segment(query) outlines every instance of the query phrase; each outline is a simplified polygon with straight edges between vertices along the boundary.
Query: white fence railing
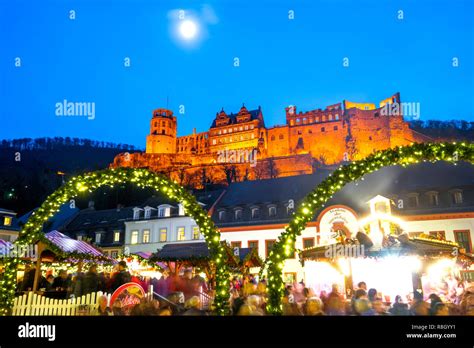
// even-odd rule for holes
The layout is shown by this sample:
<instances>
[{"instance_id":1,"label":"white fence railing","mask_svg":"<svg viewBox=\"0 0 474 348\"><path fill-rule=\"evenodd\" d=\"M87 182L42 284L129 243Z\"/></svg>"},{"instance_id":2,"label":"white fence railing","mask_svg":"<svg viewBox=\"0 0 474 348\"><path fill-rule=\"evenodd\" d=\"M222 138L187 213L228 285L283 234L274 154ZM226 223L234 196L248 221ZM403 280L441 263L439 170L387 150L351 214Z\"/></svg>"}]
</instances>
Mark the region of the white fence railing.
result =
<instances>
[{"instance_id":1,"label":"white fence railing","mask_svg":"<svg viewBox=\"0 0 474 348\"><path fill-rule=\"evenodd\" d=\"M110 303L111 294L104 293L99 291L99 292L92 293L75 298L69 299L53 299L31 292L15 298L14 302L12 315L17 316L46 316L50 315L55 316L94 315L98 315L99 299L103 295L107 297L107 304Z\"/></svg>"}]
</instances>

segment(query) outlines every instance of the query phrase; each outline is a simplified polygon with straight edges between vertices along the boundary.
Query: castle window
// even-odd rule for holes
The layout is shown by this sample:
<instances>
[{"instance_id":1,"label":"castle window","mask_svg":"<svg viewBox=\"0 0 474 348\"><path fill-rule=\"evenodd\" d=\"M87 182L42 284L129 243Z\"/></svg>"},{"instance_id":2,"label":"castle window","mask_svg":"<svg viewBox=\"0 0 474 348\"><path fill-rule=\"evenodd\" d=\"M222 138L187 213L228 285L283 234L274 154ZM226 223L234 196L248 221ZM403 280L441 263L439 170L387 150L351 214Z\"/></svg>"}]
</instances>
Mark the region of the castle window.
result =
<instances>
[{"instance_id":1,"label":"castle window","mask_svg":"<svg viewBox=\"0 0 474 348\"><path fill-rule=\"evenodd\" d=\"M312 134L312 130L310 128L308 131L309 134Z\"/></svg>"},{"instance_id":2,"label":"castle window","mask_svg":"<svg viewBox=\"0 0 474 348\"><path fill-rule=\"evenodd\" d=\"M166 133L165 134L165 129L162 129L162 134L165 135Z\"/></svg>"},{"instance_id":3,"label":"castle window","mask_svg":"<svg viewBox=\"0 0 474 348\"><path fill-rule=\"evenodd\" d=\"M252 132L251 137L253 140L255 136Z\"/></svg>"},{"instance_id":4,"label":"castle window","mask_svg":"<svg viewBox=\"0 0 474 348\"><path fill-rule=\"evenodd\" d=\"M297 135L299 135L303 134L302 133L301 129L300 131L299 129L297 133L299 134Z\"/></svg>"},{"instance_id":5,"label":"castle window","mask_svg":"<svg viewBox=\"0 0 474 348\"><path fill-rule=\"evenodd\" d=\"M215 145L216 143L216 139L213 139L212 144Z\"/></svg>"},{"instance_id":6,"label":"castle window","mask_svg":"<svg viewBox=\"0 0 474 348\"><path fill-rule=\"evenodd\" d=\"M254 125L250 125L250 129L254 129Z\"/></svg>"},{"instance_id":7,"label":"castle window","mask_svg":"<svg viewBox=\"0 0 474 348\"><path fill-rule=\"evenodd\" d=\"M236 131L238 130L236 126L234 129L234 132L238 132Z\"/></svg>"},{"instance_id":8,"label":"castle window","mask_svg":"<svg viewBox=\"0 0 474 348\"><path fill-rule=\"evenodd\" d=\"M326 116L322 116L322 122L325 122L326 120Z\"/></svg>"},{"instance_id":9,"label":"castle window","mask_svg":"<svg viewBox=\"0 0 474 348\"><path fill-rule=\"evenodd\" d=\"M239 127L239 131L243 131L243 127Z\"/></svg>"},{"instance_id":10,"label":"castle window","mask_svg":"<svg viewBox=\"0 0 474 348\"><path fill-rule=\"evenodd\" d=\"M315 120L315 122L319 122L320 121L319 117L316 117Z\"/></svg>"},{"instance_id":11,"label":"castle window","mask_svg":"<svg viewBox=\"0 0 474 348\"><path fill-rule=\"evenodd\" d=\"M158 126L158 122L155 121L154 123L154 127L157 127Z\"/></svg>"},{"instance_id":12,"label":"castle window","mask_svg":"<svg viewBox=\"0 0 474 348\"><path fill-rule=\"evenodd\" d=\"M271 137L271 141L275 141L275 137L273 134Z\"/></svg>"},{"instance_id":13,"label":"castle window","mask_svg":"<svg viewBox=\"0 0 474 348\"><path fill-rule=\"evenodd\" d=\"M333 118L332 115L329 115L328 120L331 121L332 121Z\"/></svg>"},{"instance_id":14,"label":"castle window","mask_svg":"<svg viewBox=\"0 0 474 348\"><path fill-rule=\"evenodd\" d=\"M284 138L283 134L280 134L279 137L280 140L284 139Z\"/></svg>"},{"instance_id":15,"label":"castle window","mask_svg":"<svg viewBox=\"0 0 474 348\"><path fill-rule=\"evenodd\" d=\"M335 120L339 120L339 116L337 113L335 116Z\"/></svg>"},{"instance_id":16,"label":"castle window","mask_svg":"<svg viewBox=\"0 0 474 348\"><path fill-rule=\"evenodd\" d=\"M307 123L307 119L305 118L303 118L303 123L306 124Z\"/></svg>"},{"instance_id":17,"label":"castle window","mask_svg":"<svg viewBox=\"0 0 474 348\"><path fill-rule=\"evenodd\" d=\"M372 140L372 136L369 136L369 140Z\"/></svg>"},{"instance_id":18,"label":"castle window","mask_svg":"<svg viewBox=\"0 0 474 348\"><path fill-rule=\"evenodd\" d=\"M227 129L224 129L223 132L223 134L227 134Z\"/></svg>"},{"instance_id":19,"label":"castle window","mask_svg":"<svg viewBox=\"0 0 474 348\"><path fill-rule=\"evenodd\" d=\"M219 130L218 133L218 135L221 135L221 130Z\"/></svg>"},{"instance_id":20,"label":"castle window","mask_svg":"<svg viewBox=\"0 0 474 348\"><path fill-rule=\"evenodd\" d=\"M313 123L313 118L309 118L309 123Z\"/></svg>"},{"instance_id":21,"label":"castle window","mask_svg":"<svg viewBox=\"0 0 474 348\"><path fill-rule=\"evenodd\" d=\"M246 130L248 130L248 125L247 125L243 128Z\"/></svg>"},{"instance_id":22,"label":"castle window","mask_svg":"<svg viewBox=\"0 0 474 348\"><path fill-rule=\"evenodd\" d=\"M338 130L338 126L334 126L333 128L335 132L336 131Z\"/></svg>"},{"instance_id":23,"label":"castle window","mask_svg":"<svg viewBox=\"0 0 474 348\"><path fill-rule=\"evenodd\" d=\"M293 119L291 120L290 121L290 125L293 126L295 124Z\"/></svg>"},{"instance_id":24,"label":"castle window","mask_svg":"<svg viewBox=\"0 0 474 348\"><path fill-rule=\"evenodd\" d=\"M321 130L321 132L325 132L325 127L322 127Z\"/></svg>"},{"instance_id":25,"label":"castle window","mask_svg":"<svg viewBox=\"0 0 474 348\"><path fill-rule=\"evenodd\" d=\"M232 128L231 128L227 131L230 133L232 133Z\"/></svg>"},{"instance_id":26,"label":"castle window","mask_svg":"<svg viewBox=\"0 0 474 348\"><path fill-rule=\"evenodd\" d=\"M162 123L162 127L166 127L166 123L164 120Z\"/></svg>"},{"instance_id":27,"label":"castle window","mask_svg":"<svg viewBox=\"0 0 474 348\"><path fill-rule=\"evenodd\" d=\"M296 123L300 123L300 119L298 117L296 120Z\"/></svg>"}]
</instances>

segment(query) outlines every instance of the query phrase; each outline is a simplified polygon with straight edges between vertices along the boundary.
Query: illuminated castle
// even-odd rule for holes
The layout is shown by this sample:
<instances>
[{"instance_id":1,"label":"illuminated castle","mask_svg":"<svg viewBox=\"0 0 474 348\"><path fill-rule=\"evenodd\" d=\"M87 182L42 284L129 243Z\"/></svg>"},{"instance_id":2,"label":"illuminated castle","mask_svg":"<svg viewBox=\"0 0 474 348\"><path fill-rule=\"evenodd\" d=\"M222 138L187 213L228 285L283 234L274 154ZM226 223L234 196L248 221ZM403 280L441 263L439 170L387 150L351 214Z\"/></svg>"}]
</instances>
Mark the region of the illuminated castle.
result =
<instances>
[{"instance_id":1,"label":"illuminated castle","mask_svg":"<svg viewBox=\"0 0 474 348\"><path fill-rule=\"evenodd\" d=\"M219 156L222 152L246 150L257 151L259 166L268 166L270 161L275 170L270 177L312 173L315 162L326 165L363 158L375 151L416 142L429 141L429 138L410 129L401 112L387 115L386 108L401 105L400 94L396 94L380 102L377 108L375 104L365 103L356 103L348 101L305 112L297 112L297 106L286 107L286 124L266 128L261 108L249 111L245 106L241 107L238 113L227 114L223 109L217 113L208 131L177 137L177 120L172 111L165 109L154 109L150 125L150 133L147 137L146 153L121 154L116 157L112 166L135 166L146 167L175 176L184 171L189 175L206 167L206 174L216 181L225 180L225 174L221 166L233 164L241 176L245 175L247 179L260 178L258 173L253 173L244 159L235 159L226 164L219 160Z\"/></svg>"}]
</instances>

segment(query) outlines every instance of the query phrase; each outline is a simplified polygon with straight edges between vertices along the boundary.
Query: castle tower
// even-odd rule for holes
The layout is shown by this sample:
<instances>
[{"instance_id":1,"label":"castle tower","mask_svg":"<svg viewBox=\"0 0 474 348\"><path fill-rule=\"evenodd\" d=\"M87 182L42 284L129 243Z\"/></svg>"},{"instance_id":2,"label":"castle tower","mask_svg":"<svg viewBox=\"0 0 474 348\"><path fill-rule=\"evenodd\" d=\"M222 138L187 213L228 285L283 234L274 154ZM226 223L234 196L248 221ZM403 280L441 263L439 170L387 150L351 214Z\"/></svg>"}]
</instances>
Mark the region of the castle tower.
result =
<instances>
[{"instance_id":1,"label":"castle tower","mask_svg":"<svg viewBox=\"0 0 474 348\"><path fill-rule=\"evenodd\" d=\"M150 133L147 137L146 144L146 153L153 153L172 154L176 153L176 147L177 125L176 117L174 116L172 111L167 109L154 109L150 125Z\"/></svg>"}]
</instances>

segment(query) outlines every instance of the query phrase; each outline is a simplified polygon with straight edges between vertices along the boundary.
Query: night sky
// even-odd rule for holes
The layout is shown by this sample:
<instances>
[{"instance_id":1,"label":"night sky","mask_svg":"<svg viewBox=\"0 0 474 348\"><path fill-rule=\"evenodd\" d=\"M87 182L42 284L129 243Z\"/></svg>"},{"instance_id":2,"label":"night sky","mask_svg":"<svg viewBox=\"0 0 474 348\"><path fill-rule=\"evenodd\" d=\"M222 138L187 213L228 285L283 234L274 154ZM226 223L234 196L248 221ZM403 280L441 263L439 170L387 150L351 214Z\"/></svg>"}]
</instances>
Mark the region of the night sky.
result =
<instances>
[{"instance_id":1,"label":"night sky","mask_svg":"<svg viewBox=\"0 0 474 348\"><path fill-rule=\"evenodd\" d=\"M267 126L285 123L284 107L292 103L301 111L324 107L346 99L357 102L376 102L400 91L402 101L421 103L421 119L457 119L474 120L474 48L473 0L420 1L366 0L245 1L109 0L45 0L39 1L1 0L0 8L0 139L49 136L78 137L132 144L144 147L152 109L168 106L178 115L178 135L208 130L217 111L237 112L243 103L251 110L261 105ZM60 117L55 114L55 104L64 101L95 103L95 119L89 120L85 117ZM185 17L198 25L196 38L186 41L177 29L182 23L179 10L184 10ZM458 58L459 67L452 67L453 56ZM185 114L178 114L179 105L184 105ZM349 58L349 67L343 67L344 57ZM130 67L124 66L126 57L130 57ZM16 67L17 57L21 59L21 67ZM294 19L289 19L289 11L294 11ZM236 56L241 66L233 66ZM70 19L71 10L75 11L75 19Z\"/></svg>"}]
</instances>

